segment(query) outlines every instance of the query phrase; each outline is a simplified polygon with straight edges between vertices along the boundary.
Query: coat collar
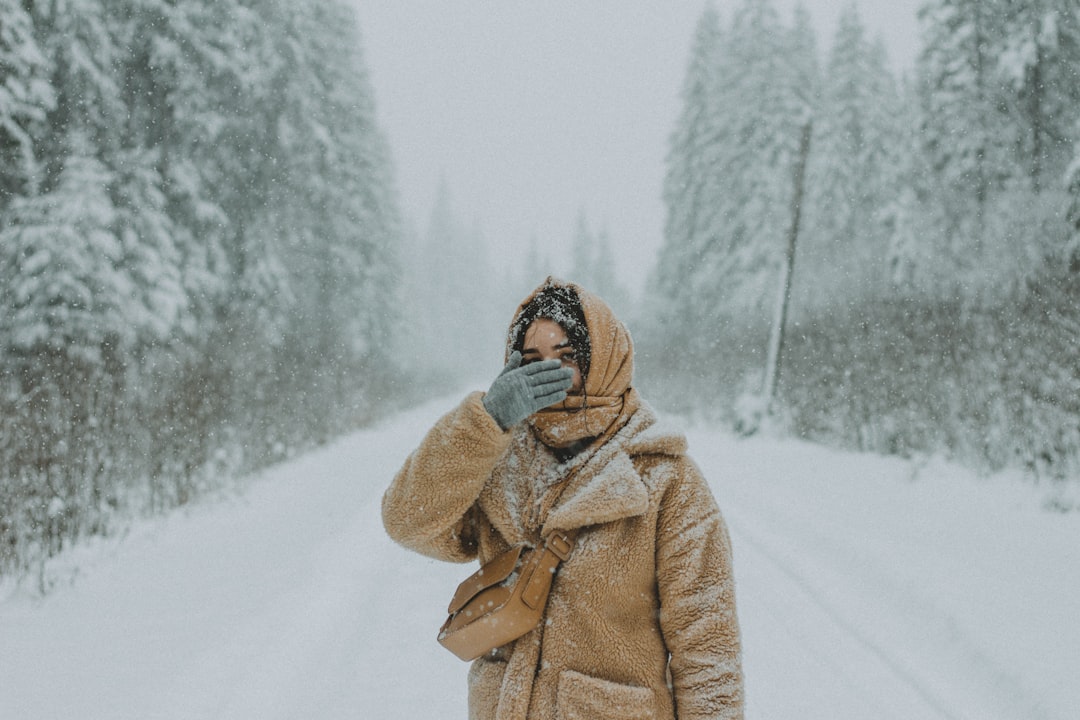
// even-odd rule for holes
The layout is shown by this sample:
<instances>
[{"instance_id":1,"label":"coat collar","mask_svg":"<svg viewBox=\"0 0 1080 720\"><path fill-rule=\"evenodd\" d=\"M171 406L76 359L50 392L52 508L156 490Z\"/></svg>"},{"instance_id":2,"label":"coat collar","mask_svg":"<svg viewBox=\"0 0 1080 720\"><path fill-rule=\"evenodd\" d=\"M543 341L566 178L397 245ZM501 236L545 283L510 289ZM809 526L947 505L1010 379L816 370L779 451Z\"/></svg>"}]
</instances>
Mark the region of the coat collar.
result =
<instances>
[{"instance_id":1,"label":"coat collar","mask_svg":"<svg viewBox=\"0 0 1080 720\"><path fill-rule=\"evenodd\" d=\"M686 449L685 436L661 428L652 409L644 401L630 420L605 444L583 457L579 466L571 462L567 469L577 467L575 474L548 515L542 531L568 530L639 516L649 509L649 488L636 469L633 457L643 454L682 455ZM509 544L526 541L520 521L528 503L514 492L515 476L522 471L534 473L533 463L539 461L535 454L539 445L534 436L519 435L511 444L481 494L479 501L482 510L492 524ZM532 433L523 426L517 433Z\"/></svg>"},{"instance_id":2,"label":"coat collar","mask_svg":"<svg viewBox=\"0 0 1080 720\"><path fill-rule=\"evenodd\" d=\"M543 533L558 530L570 530L590 525L610 522L640 515L647 511L649 498L647 489L628 454L621 447L618 452L604 458L595 457L586 462L567 488L551 511L544 526Z\"/></svg>"},{"instance_id":3,"label":"coat collar","mask_svg":"<svg viewBox=\"0 0 1080 720\"><path fill-rule=\"evenodd\" d=\"M591 457L587 458L548 516L543 531L570 530L590 525L611 522L644 514L649 506L649 487L638 471L632 458L642 455L657 455L680 456L687 452L686 436L658 422L656 414L648 404L641 400L640 406L626 425Z\"/></svg>"}]
</instances>

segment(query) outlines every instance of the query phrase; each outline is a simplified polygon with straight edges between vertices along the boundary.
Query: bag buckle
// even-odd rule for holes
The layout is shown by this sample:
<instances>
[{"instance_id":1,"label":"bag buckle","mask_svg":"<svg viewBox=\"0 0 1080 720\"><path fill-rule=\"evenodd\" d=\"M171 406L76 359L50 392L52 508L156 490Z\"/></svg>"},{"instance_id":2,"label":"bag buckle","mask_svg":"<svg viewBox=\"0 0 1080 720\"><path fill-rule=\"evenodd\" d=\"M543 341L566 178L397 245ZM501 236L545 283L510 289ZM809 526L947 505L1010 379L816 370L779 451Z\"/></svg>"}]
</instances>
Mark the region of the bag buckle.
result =
<instances>
[{"instance_id":1,"label":"bag buckle","mask_svg":"<svg viewBox=\"0 0 1080 720\"><path fill-rule=\"evenodd\" d=\"M545 539L545 547L558 557L562 562L567 560L573 548L572 542L563 532L554 532Z\"/></svg>"}]
</instances>

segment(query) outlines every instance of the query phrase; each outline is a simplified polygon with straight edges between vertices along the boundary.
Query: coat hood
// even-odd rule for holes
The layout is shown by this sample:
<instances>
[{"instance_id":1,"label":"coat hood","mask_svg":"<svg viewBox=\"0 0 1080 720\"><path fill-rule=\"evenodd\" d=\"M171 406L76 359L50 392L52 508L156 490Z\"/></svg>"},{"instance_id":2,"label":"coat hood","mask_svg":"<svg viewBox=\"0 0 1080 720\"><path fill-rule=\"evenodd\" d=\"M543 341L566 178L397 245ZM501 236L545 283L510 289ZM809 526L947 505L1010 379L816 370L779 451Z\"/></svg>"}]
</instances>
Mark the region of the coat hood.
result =
<instances>
[{"instance_id":1,"label":"coat hood","mask_svg":"<svg viewBox=\"0 0 1080 720\"><path fill-rule=\"evenodd\" d=\"M626 422L641 402L632 386L633 366L633 343L629 331L601 298L575 284L549 277L519 305L509 329L506 352L507 358L519 343L528 324L537 317L545 317L560 323L574 342L574 337L582 337L587 344L587 367L585 371L583 394L566 397L564 401L531 416L529 422L545 443L553 447L564 447L583 439L611 435ZM583 321L584 329L577 326Z\"/></svg>"}]
</instances>

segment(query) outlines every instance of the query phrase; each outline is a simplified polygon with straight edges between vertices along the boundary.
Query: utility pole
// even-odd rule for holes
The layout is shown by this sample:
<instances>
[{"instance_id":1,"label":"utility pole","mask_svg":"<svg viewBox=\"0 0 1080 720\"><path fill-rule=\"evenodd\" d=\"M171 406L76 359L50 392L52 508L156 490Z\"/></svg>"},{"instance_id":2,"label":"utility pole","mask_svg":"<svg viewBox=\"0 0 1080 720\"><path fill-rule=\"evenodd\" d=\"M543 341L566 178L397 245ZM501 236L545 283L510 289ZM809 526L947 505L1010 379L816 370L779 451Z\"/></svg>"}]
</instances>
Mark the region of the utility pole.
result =
<instances>
[{"instance_id":1,"label":"utility pole","mask_svg":"<svg viewBox=\"0 0 1080 720\"><path fill-rule=\"evenodd\" d=\"M762 396L764 413L770 417L774 411L774 401L781 371L781 355L783 348L786 319L788 310L804 189L804 178L812 130L812 118L805 123L802 129L799 152L794 171L794 188L791 211L791 225L788 233L786 250L781 267L781 274L773 324L768 348Z\"/></svg>"}]
</instances>

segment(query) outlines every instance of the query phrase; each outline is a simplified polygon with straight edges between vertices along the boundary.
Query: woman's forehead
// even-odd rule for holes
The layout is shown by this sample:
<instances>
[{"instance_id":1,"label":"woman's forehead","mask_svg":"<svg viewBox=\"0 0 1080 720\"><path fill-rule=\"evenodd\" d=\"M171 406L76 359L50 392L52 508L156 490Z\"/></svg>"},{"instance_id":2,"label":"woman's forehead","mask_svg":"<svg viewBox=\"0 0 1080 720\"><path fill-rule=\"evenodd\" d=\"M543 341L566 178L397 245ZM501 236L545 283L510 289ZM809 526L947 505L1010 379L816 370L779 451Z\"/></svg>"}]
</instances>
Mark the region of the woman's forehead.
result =
<instances>
[{"instance_id":1,"label":"woman's forehead","mask_svg":"<svg viewBox=\"0 0 1080 720\"><path fill-rule=\"evenodd\" d=\"M526 329L524 335L524 341L527 346L538 342L542 342L558 344L567 342L568 338L566 331L559 323L551 319L540 317L532 321Z\"/></svg>"}]
</instances>

